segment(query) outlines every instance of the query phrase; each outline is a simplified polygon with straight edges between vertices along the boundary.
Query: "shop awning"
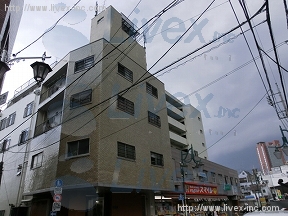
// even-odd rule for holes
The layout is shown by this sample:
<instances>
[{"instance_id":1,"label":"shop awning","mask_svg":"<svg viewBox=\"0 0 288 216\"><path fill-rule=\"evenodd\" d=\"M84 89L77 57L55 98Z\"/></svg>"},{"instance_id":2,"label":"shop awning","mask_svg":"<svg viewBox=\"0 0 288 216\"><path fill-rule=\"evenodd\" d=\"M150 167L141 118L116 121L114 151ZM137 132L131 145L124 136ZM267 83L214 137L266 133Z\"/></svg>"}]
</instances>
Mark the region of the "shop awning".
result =
<instances>
[{"instance_id":1,"label":"shop awning","mask_svg":"<svg viewBox=\"0 0 288 216\"><path fill-rule=\"evenodd\" d=\"M228 200L228 197L224 195L192 195L186 194L186 199L192 199L196 201L204 200L205 201L219 201ZM174 194L166 193L162 195L164 199L165 198L178 199L180 194L181 193Z\"/></svg>"}]
</instances>

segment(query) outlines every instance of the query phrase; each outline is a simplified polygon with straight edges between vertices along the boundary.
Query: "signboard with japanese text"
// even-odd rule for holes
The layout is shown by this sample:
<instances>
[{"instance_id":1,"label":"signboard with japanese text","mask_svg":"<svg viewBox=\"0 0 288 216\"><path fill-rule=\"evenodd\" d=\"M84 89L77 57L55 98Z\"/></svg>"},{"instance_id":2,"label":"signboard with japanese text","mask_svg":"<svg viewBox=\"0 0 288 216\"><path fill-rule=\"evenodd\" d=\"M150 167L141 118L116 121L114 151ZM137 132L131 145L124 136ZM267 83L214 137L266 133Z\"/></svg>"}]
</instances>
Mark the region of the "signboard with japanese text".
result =
<instances>
[{"instance_id":1,"label":"signboard with japanese text","mask_svg":"<svg viewBox=\"0 0 288 216\"><path fill-rule=\"evenodd\" d=\"M209 195L216 195L218 194L217 187L217 186L198 185L194 184L196 185L191 184L187 184L185 185L186 189L186 194L192 194Z\"/></svg>"}]
</instances>

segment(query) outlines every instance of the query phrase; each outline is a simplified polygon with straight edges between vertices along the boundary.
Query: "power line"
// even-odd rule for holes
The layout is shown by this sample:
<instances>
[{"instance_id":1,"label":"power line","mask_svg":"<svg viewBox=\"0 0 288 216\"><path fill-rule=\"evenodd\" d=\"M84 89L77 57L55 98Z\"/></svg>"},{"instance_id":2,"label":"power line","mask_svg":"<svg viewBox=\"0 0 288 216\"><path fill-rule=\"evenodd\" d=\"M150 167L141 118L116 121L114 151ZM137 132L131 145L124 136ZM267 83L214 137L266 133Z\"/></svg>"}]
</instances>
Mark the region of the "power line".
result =
<instances>
[{"instance_id":1,"label":"power line","mask_svg":"<svg viewBox=\"0 0 288 216\"><path fill-rule=\"evenodd\" d=\"M259 100L247 114L234 126L224 135L218 140L210 146L203 151L198 154L200 154L207 151L207 150L211 148L217 144L219 142L225 137L233 130L248 116L260 103L265 97L267 94L266 92L263 97Z\"/></svg>"},{"instance_id":2,"label":"power line","mask_svg":"<svg viewBox=\"0 0 288 216\"><path fill-rule=\"evenodd\" d=\"M82 0L78 0L65 14L58 19L54 25L47 30L35 40L31 43L19 51L15 54L13 54L13 57L16 57L19 53L23 51L32 45L44 36L44 35L53 30L60 21L61 20L71 11L75 8L74 7Z\"/></svg>"},{"instance_id":3,"label":"power line","mask_svg":"<svg viewBox=\"0 0 288 216\"><path fill-rule=\"evenodd\" d=\"M67 86L66 86L64 90L68 89L70 86L80 79L90 70L94 67L100 62L107 57L113 52L117 49L134 35L130 35L130 36L120 43L105 55L99 60L90 67L85 71L78 77L74 80ZM151 18L141 27L135 32L137 32L145 26L154 19L156 18L157 19L170 9L172 8L173 4L176 4L174 3L180 0L173 0L172 2L157 14ZM12 133L31 118L38 113L38 111L32 114L32 115L19 125L15 128L3 138L0 141L1 141L11 134ZM101 103L97 104L99 105L103 104ZM106 99L103 103L107 101Z\"/></svg>"},{"instance_id":4,"label":"power line","mask_svg":"<svg viewBox=\"0 0 288 216\"><path fill-rule=\"evenodd\" d=\"M152 74L144 79L138 82L137 84L146 80L152 76L158 73L159 73L169 67L186 58L194 53L207 46L219 39L225 36L236 29L240 27L238 26L231 30L217 38L216 38L210 42L203 46L188 54L174 62L165 67L153 74ZM125 89L103 101L97 104L83 112L82 112L79 114L70 119L69 118L66 122L62 122L62 124L63 124L71 120L72 119L77 117L86 112L91 110L100 105L108 101L114 97L124 92L128 89L130 88L130 87ZM253 18L261 12L263 5L258 12L252 17L251 16L251 20ZM241 26L248 22L246 21L244 21L240 26ZM10 152L12 152L11 150Z\"/></svg>"},{"instance_id":5,"label":"power line","mask_svg":"<svg viewBox=\"0 0 288 216\"><path fill-rule=\"evenodd\" d=\"M213 81L198 89L189 94L184 97L181 98L184 99L208 87L216 83L222 79L227 77L227 76L232 74L253 62L253 59L251 59L251 60L247 62L233 70L225 74L219 78ZM147 119L147 117L145 117L125 127L102 138L100 140L108 137L125 129L143 120ZM39 149L30 151L31 152L38 151L46 148L58 143L60 141L57 141L49 145ZM276 46L279 47L285 44L287 42L283 42L279 44ZM16 152L7 150L10 152L15 153L27 153L25 152ZM267 51L268 52L274 51L273 50L273 48L272 48ZM260 57L258 56L254 59L259 59ZM167 107L163 108L164 109L167 109L165 108ZM162 109L159 110L160 112ZM14 147L13 145L12 147Z\"/></svg>"}]
</instances>

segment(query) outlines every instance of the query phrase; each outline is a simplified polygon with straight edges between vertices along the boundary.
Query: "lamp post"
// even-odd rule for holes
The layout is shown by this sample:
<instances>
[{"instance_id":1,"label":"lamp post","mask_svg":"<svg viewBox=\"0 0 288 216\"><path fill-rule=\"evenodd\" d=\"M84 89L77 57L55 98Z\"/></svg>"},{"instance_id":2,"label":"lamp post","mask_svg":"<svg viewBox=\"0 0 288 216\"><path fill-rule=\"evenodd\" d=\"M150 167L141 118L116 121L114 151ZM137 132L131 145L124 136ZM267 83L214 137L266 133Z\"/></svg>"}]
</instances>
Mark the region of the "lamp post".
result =
<instances>
[{"instance_id":1,"label":"lamp post","mask_svg":"<svg viewBox=\"0 0 288 216\"><path fill-rule=\"evenodd\" d=\"M185 173L184 167L188 167L188 165L187 164L193 161L196 165L196 166L192 168L196 168L202 165L201 159L197 160L196 160L192 145L191 146L189 149L185 149L181 150L181 160L180 164L182 179L182 183L184 199L183 202L184 206L188 205L187 204L186 199L186 194L185 179L186 171ZM187 209L185 206L185 216L187 216ZM189 156L191 157L188 157Z\"/></svg>"},{"instance_id":2,"label":"lamp post","mask_svg":"<svg viewBox=\"0 0 288 216\"><path fill-rule=\"evenodd\" d=\"M46 54L46 52L41 56L43 57L18 57L7 61L6 59L2 58L0 61L0 93L1 91L3 81L1 83L1 78L2 80L5 78L3 78L5 73L10 70L9 64L10 65L12 65L14 61L19 62L20 60L33 59L42 59L42 62L34 62L31 66L33 69L34 74L34 78L39 86L44 79L45 79L48 73L52 71L51 67L48 64L44 63L45 59L47 58L51 58L51 56L47 57Z\"/></svg>"},{"instance_id":3,"label":"lamp post","mask_svg":"<svg viewBox=\"0 0 288 216\"><path fill-rule=\"evenodd\" d=\"M280 125L279 128L280 126L280 129L282 136L283 145L282 145L278 147L276 145L274 155L275 155L277 159L281 159L281 157L282 155L280 150L278 149L280 149L284 152L287 157L288 155L288 143L287 139L284 135L284 131L288 132L288 130L286 129L282 129Z\"/></svg>"}]
</instances>

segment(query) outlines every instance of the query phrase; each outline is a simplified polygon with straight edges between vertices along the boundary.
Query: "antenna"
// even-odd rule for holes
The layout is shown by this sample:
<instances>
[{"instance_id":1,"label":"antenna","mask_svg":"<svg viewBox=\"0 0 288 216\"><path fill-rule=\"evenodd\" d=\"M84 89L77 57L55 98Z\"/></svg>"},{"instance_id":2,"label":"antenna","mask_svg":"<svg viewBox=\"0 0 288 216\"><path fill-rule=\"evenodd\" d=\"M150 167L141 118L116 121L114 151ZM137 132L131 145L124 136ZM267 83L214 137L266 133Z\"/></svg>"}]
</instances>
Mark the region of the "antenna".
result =
<instances>
[{"instance_id":1,"label":"antenna","mask_svg":"<svg viewBox=\"0 0 288 216\"><path fill-rule=\"evenodd\" d=\"M95 12L95 16L99 15L98 14L98 1L96 1Z\"/></svg>"}]
</instances>

